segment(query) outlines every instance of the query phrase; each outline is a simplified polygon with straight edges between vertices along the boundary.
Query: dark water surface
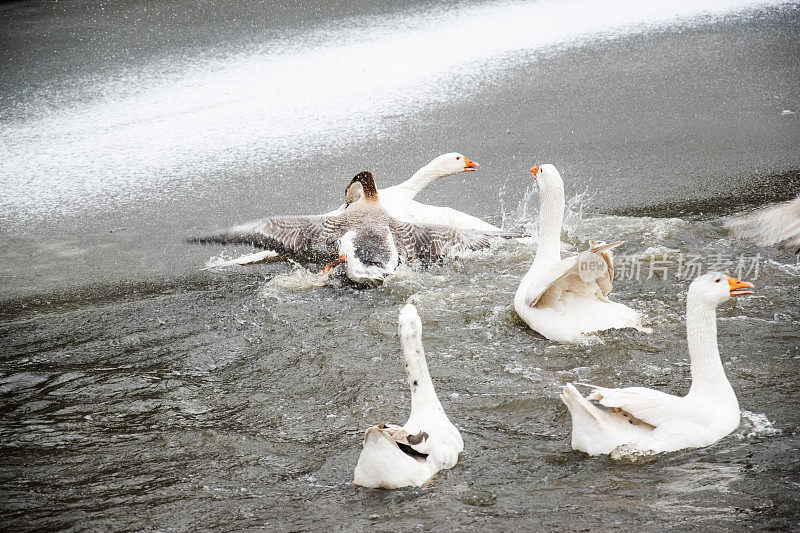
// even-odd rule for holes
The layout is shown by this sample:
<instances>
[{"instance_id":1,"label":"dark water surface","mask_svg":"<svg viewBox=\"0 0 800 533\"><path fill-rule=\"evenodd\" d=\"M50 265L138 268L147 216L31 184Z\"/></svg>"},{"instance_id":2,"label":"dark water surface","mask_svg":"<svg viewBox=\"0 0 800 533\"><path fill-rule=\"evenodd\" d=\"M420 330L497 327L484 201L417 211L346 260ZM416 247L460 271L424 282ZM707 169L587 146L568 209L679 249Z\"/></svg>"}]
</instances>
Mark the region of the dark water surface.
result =
<instances>
[{"instance_id":1,"label":"dark water surface","mask_svg":"<svg viewBox=\"0 0 800 533\"><path fill-rule=\"evenodd\" d=\"M419 98L365 92L355 118L316 110L331 126L320 134L299 116L297 126L267 105L253 104L252 115L264 121L265 138L244 111L251 95L214 78L211 57L242 64L259 80L260 54L307 52L341 29L375 27L376 48L392 23L431 9L494 11L483 4L372 4L367 15L357 3L310 11L300 2L265 11L255 4L189 9L181 1L163 5L138 32L119 21L153 6L26 2L0 6L3 57L0 138L11 155L0 166L6 184L0 216L0 447L0 519L4 529L184 530L268 528L272 530L423 530L796 529L800 526L800 285L800 268L790 252L759 248L731 239L722 225L725 216L796 195L800 186L800 122L782 110L800 111L800 8L785 5L686 20L603 36L499 51L454 69L429 67L435 83L408 81ZM533 244L503 243L423 272L400 272L382 287L363 291L340 279L321 289L308 282L320 265L279 263L200 273L210 258L246 251L186 245L182 237L268 214L320 212L337 205L349 176L368 168L384 183L398 182L440 152L458 150L481 163L480 172L455 176L430 186L421 199L463 209L504 225L536 231L538 200L526 169L547 161L561 168L571 209L563 239L565 252L581 250L589 240L626 240L617 261L640 265L642 276L615 282L615 298L645 312L654 333L610 332L586 346L556 346L527 329L512 310L512 295L535 254ZM647 279L652 256L673 275L688 254L727 264L735 275L737 258L756 258L756 294L719 308L719 350L743 411L741 428L710 448L668 454L637 463L589 457L569 449L570 419L557 394L564 381L647 386L682 394L690 385L683 316L688 279ZM466 440L460 462L424 488L386 492L350 486L365 427L380 422L405 422L410 404L396 332L397 310L410 298L419 308L431 373L445 409ZM175 151L153 151L161 126L175 135ZM207 78L172 76L186 60ZM185 108L178 97L163 106L147 94L168 95L184 90ZM303 106L271 86L280 102L299 114ZM284 148L269 128L297 142ZM372 98L392 105L371 107Z\"/></svg>"}]
</instances>

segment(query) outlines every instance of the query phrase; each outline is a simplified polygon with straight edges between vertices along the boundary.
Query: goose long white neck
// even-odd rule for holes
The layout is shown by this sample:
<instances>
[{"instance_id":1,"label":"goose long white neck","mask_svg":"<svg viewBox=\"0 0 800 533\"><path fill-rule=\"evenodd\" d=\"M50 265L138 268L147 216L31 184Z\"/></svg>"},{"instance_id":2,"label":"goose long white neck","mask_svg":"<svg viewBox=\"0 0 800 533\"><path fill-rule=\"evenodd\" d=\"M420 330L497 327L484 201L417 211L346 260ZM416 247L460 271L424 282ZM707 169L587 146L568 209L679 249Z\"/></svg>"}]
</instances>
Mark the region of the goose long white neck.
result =
<instances>
[{"instance_id":1,"label":"goose long white neck","mask_svg":"<svg viewBox=\"0 0 800 533\"><path fill-rule=\"evenodd\" d=\"M437 179L438 179L447 175L438 170L434 164L431 163L421 168L410 178L397 187L401 188L408 194L410 199L412 199L425 187Z\"/></svg>"},{"instance_id":2,"label":"goose long white neck","mask_svg":"<svg viewBox=\"0 0 800 533\"><path fill-rule=\"evenodd\" d=\"M564 187L557 184L541 184L540 189L539 242L535 258L534 264L550 264L559 261L561 245L560 238L562 229L565 207Z\"/></svg>"},{"instance_id":3,"label":"goose long white neck","mask_svg":"<svg viewBox=\"0 0 800 533\"><path fill-rule=\"evenodd\" d=\"M411 418L417 413L434 408L443 409L436 393L429 373L425 355L420 336L420 332L410 332L406 335L401 334L401 343L411 395Z\"/></svg>"},{"instance_id":4,"label":"goose long white neck","mask_svg":"<svg viewBox=\"0 0 800 533\"><path fill-rule=\"evenodd\" d=\"M692 383L690 392L700 392L704 390L723 388L732 390L724 371L719 352L717 339L716 308L700 300L690 293L687 298L687 337L691 366Z\"/></svg>"}]
</instances>

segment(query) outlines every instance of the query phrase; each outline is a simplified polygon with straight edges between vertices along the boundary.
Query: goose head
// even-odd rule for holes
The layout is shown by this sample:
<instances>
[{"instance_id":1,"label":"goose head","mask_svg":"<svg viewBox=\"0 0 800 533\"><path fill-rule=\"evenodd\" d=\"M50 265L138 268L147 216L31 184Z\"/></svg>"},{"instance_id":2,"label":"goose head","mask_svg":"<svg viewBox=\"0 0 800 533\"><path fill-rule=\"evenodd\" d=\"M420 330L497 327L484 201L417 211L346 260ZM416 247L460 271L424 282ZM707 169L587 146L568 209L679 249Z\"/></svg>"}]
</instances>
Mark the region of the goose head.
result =
<instances>
[{"instance_id":1,"label":"goose head","mask_svg":"<svg viewBox=\"0 0 800 533\"><path fill-rule=\"evenodd\" d=\"M700 302L709 307L713 308L733 297L754 293L750 289L755 287L752 283L739 280L720 272L711 272L696 278L690 285L687 298L688 299Z\"/></svg>"},{"instance_id":2,"label":"goose head","mask_svg":"<svg viewBox=\"0 0 800 533\"><path fill-rule=\"evenodd\" d=\"M422 323L415 305L408 302L401 310L399 314L398 327L398 333L402 343L413 343L414 341L421 340Z\"/></svg>"},{"instance_id":3,"label":"goose head","mask_svg":"<svg viewBox=\"0 0 800 533\"><path fill-rule=\"evenodd\" d=\"M437 177L443 177L462 172L469 172L476 171L479 165L462 154L453 152L441 155L432 160L425 168Z\"/></svg>"},{"instance_id":4,"label":"goose head","mask_svg":"<svg viewBox=\"0 0 800 533\"><path fill-rule=\"evenodd\" d=\"M412 417L415 409L420 409L427 403L433 401L436 397L428 370L421 339L422 325L416 306L408 302L400 311L398 321L398 333L405 362L406 371L412 396ZM434 401L438 404L438 398Z\"/></svg>"},{"instance_id":5,"label":"goose head","mask_svg":"<svg viewBox=\"0 0 800 533\"><path fill-rule=\"evenodd\" d=\"M557 169L552 164L545 164L543 165L536 166L530 169L534 179L537 183L540 189L545 189L549 190L556 189L563 189L563 181Z\"/></svg>"},{"instance_id":6,"label":"goose head","mask_svg":"<svg viewBox=\"0 0 800 533\"><path fill-rule=\"evenodd\" d=\"M357 181L351 181L348 185L345 191L345 204L349 205L358 201L363 195L363 187L361 183Z\"/></svg>"},{"instance_id":7,"label":"goose head","mask_svg":"<svg viewBox=\"0 0 800 533\"><path fill-rule=\"evenodd\" d=\"M346 200L348 204L352 203L360 198L368 202L374 202L378 200L378 191L371 173L365 171L357 174L351 181L346 189L345 194Z\"/></svg>"}]
</instances>

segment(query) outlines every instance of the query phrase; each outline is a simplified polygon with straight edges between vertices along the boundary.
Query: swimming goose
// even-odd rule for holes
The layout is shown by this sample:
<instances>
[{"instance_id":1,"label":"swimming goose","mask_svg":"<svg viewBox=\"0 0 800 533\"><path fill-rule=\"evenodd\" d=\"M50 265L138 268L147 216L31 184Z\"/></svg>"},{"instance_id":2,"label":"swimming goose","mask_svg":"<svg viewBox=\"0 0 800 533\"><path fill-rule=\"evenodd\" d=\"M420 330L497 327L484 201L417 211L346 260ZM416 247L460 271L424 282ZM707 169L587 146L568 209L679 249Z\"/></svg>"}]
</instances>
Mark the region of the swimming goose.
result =
<instances>
[{"instance_id":1,"label":"swimming goose","mask_svg":"<svg viewBox=\"0 0 800 533\"><path fill-rule=\"evenodd\" d=\"M344 264L347 276L358 284L376 284L393 272L401 262L416 266L426 266L440 261L452 251L483 249L489 246L491 237L519 237L515 232L465 230L444 226L402 222L390 216L382 207L372 174L368 172L361 172L352 179L346 191L346 197L356 200L349 204L343 213L334 215L272 217L235 227L221 234L189 240L200 243L248 244L288 254L306 254L318 247L323 247L338 259L326 267L323 273L327 275L333 267Z\"/></svg>"},{"instance_id":2,"label":"swimming goose","mask_svg":"<svg viewBox=\"0 0 800 533\"><path fill-rule=\"evenodd\" d=\"M642 387L614 389L589 385L594 391L585 399L570 382L563 388L561 399L570 411L572 420L572 448L593 455L605 454L622 445L630 445L633 451L653 453L708 446L734 431L740 423L740 413L737 398L724 372L717 344L716 307L732 297L752 293L753 285L719 273L709 273L694 280L688 289L686 318L688 349L690 358L692 383L687 395L681 397ZM602 410L587 400L595 400L610 410Z\"/></svg>"},{"instance_id":3,"label":"swimming goose","mask_svg":"<svg viewBox=\"0 0 800 533\"><path fill-rule=\"evenodd\" d=\"M416 308L413 304L407 304L400 310L398 331L411 393L411 413L405 425L381 424L367 429L361 454L354 472L354 483L363 487L393 489L409 486L421 486L433 477L439 470L453 468L465 444L458 430L449 420L436 394L428 369L421 339L422 324Z\"/></svg>"},{"instance_id":4,"label":"swimming goose","mask_svg":"<svg viewBox=\"0 0 800 533\"><path fill-rule=\"evenodd\" d=\"M769 208L761 209L751 214L734 218L726 222L725 225L735 237L749 241L761 246L770 246L781 242L780 249L795 249L795 254L800 253L800 197Z\"/></svg>"},{"instance_id":5,"label":"swimming goose","mask_svg":"<svg viewBox=\"0 0 800 533\"><path fill-rule=\"evenodd\" d=\"M499 228L478 218L451 208L424 204L414 200L415 196L425 187L437 179L458 173L476 171L479 164L459 153L447 153L439 156L420 169L409 179L402 183L378 191L383 206L389 215L403 222L436 224L465 229L488 231L499 231ZM339 208L326 214L330 216L343 213L348 201Z\"/></svg>"},{"instance_id":6,"label":"swimming goose","mask_svg":"<svg viewBox=\"0 0 800 533\"><path fill-rule=\"evenodd\" d=\"M530 169L541 191L540 212L539 242L534 262L520 283L514 298L514 306L517 313L531 328L550 340L567 343L580 341L585 334L615 328L631 327L644 331L649 331L642 326L642 314L622 304L610 301L607 296L612 291L613 269L611 249L623 242L607 244L590 242L590 249L578 255L565 259L560 258L560 238L565 207L563 182L557 169L552 165L546 164Z\"/></svg>"}]
</instances>

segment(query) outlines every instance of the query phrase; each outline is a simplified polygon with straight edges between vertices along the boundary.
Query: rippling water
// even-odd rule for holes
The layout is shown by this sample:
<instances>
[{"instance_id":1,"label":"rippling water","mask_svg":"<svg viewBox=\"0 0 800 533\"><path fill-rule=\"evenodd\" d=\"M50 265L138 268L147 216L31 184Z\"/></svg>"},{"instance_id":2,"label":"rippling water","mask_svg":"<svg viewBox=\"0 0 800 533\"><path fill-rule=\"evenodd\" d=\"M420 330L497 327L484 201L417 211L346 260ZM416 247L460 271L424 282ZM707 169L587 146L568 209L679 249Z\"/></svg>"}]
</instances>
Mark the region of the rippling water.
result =
<instances>
[{"instance_id":1,"label":"rippling water","mask_svg":"<svg viewBox=\"0 0 800 533\"><path fill-rule=\"evenodd\" d=\"M0 157L0 276L0 480L3 529L179 530L268 528L272 530L547 529L796 529L800 521L800 418L795 397L800 385L800 267L792 254L733 241L722 226L725 215L792 196L800 183L797 116L779 114L797 107L798 8L751 2L667 2L644 9L632 1L607 9L584 2L490 4L462 3L341 19L325 14L321 23L299 23L277 37L199 43L200 52L175 45L154 59L116 60L88 72L31 70L32 85L0 85L0 147L12 157ZM504 242L423 272L403 270L376 289L359 289L340 277L324 288L309 283L321 264L285 262L201 272L207 262L247 250L185 245L185 235L273 213L321 212L338 205L347 176L372 168L383 184L399 181L441 151L460 150L482 163L479 172L446 179L423 192L423 201L456 206L508 227L537 231L538 197L526 171L533 163L553 162L562 169L570 199L563 253L581 251L589 240L625 240L616 265L640 265L641 280L617 279L613 298L644 311L654 332L613 331L578 346L556 346L530 331L512 310L513 293L536 253L532 243ZM671 273L690 255L712 258L758 257L757 294L720 306L719 351L743 410L741 428L712 447L658 456L639 463L588 457L569 449L570 418L557 393L565 381L649 386L680 395L690 386L684 317L687 280L648 278L651 257ZM465 451L457 465L423 488L386 492L350 486L365 427L378 422L405 422L410 402L396 332L398 310L409 298L418 304L432 379L446 410L465 438ZM88 51L58 32L110 23L101 13L46 18L55 4L31 2L1 10L38 23L13 26L20 42L37 27L59 36L64 65L81 64ZM11 58L7 80L24 79L24 62ZM380 59L396 45L411 51L390 65ZM315 65L328 84L315 85L305 65ZM201 28L230 24L211 11ZM588 8L595 16L576 22L569 14ZM370 86L370 71L389 81ZM359 61L340 60L344 49ZM268 12L253 19L267 25Z\"/></svg>"},{"instance_id":2,"label":"rippling water","mask_svg":"<svg viewBox=\"0 0 800 533\"><path fill-rule=\"evenodd\" d=\"M548 529L655 527L702 528L789 527L797 523L798 415L792 396L798 385L800 270L790 254L758 249L728 239L719 220L654 219L607 216L580 218L573 212L563 239L566 251L581 249L589 238L628 240L622 252L656 251L674 273L676 257L669 250L680 247L688 253L763 254L755 295L722 306L719 312L720 345L725 367L744 411L741 428L713 447L662 456L637 464L588 457L569 450L570 417L556 395L561 383L578 380L610 385L639 384L681 394L690 385L683 316L688 281L661 280L617 281L615 298L644 311L654 329L652 336L627 330L604 334L585 346L557 346L529 331L514 313L510 298L534 254L531 245L512 243L457 259L425 272L402 272L377 289L361 290L340 279L325 288L308 286L305 266L280 263L206 273L149 291L5 321L0 330L6 346L2 376L5 509L7 524L30 527L240 528L266 526L272 529L468 527L531 525ZM461 430L467 445L458 465L424 488L385 493L350 486L364 428L377 422L404 422L410 404L396 333L397 311L409 298L417 302L423 321L423 337L435 386L450 417Z\"/></svg>"}]
</instances>

